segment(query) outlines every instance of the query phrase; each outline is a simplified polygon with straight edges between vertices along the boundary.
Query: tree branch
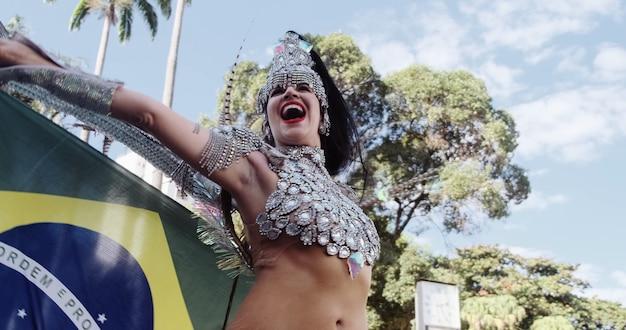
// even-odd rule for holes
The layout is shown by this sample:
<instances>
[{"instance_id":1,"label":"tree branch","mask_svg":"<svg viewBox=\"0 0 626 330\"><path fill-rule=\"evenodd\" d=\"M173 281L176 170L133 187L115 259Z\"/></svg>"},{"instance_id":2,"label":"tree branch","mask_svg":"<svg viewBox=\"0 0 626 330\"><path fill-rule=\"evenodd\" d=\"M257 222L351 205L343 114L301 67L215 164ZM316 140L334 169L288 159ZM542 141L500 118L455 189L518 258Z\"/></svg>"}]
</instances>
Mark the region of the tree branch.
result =
<instances>
[{"instance_id":1,"label":"tree branch","mask_svg":"<svg viewBox=\"0 0 626 330\"><path fill-rule=\"evenodd\" d=\"M400 221L396 221L396 226L395 226L393 234L394 240L398 238L403 231L411 220L414 213L418 206L419 202L422 199L418 197L419 198L411 202L413 204L408 213L405 219L405 220L400 223ZM424 194L420 194L421 197Z\"/></svg>"}]
</instances>

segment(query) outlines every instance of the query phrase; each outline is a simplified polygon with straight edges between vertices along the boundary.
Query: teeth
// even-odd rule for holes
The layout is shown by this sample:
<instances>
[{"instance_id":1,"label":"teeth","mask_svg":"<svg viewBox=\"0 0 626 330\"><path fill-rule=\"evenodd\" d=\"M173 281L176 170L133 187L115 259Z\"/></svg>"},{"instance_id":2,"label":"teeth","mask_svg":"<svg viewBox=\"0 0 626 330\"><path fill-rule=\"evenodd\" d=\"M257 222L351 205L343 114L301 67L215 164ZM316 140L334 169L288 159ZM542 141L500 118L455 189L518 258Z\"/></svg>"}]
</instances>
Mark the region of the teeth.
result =
<instances>
[{"instance_id":1,"label":"teeth","mask_svg":"<svg viewBox=\"0 0 626 330\"><path fill-rule=\"evenodd\" d=\"M304 109L298 105L296 104L289 104L285 106L284 106L282 110L284 112L286 109L291 108L295 108L299 110L304 111Z\"/></svg>"},{"instance_id":2,"label":"teeth","mask_svg":"<svg viewBox=\"0 0 626 330\"><path fill-rule=\"evenodd\" d=\"M306 113L302 107L296 104L286 104L288 105L284 106L281 112L281 117L286 120L304 117Z\"/></svg>"},{"instance_id":3,"label":"teeth","mask_svg":"<svg viewBox=\"0 0 626 330\"><path fill-rule=\"evenodd\" d=\"M285 119L292 119L296 118L303 117L306 115L304 108L294 101L293 103L287 103L287 104L283 106L280 113L282 118ZM296 111L300 113L296 114L293 112Z\"/></svg>"}]
</instances>

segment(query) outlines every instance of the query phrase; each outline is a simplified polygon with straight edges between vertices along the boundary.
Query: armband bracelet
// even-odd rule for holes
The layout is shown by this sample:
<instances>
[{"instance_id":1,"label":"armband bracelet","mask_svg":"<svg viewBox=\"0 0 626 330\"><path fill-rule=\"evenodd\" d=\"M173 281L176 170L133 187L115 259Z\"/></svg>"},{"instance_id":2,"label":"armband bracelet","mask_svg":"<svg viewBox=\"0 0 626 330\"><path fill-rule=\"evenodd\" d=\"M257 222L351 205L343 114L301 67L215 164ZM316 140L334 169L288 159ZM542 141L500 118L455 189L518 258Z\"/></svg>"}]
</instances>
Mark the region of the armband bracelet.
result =
<instances>
[{"instance_id":1,"label":"armband bracelet","mask_svg":"<svg viewBox=\"0 0 626 330\"><path fill-rule=\"evenodd\" d=\"M0 69L0 85L12 81L25 84L36 85L46 90L51 94L67 102L86 109L105 115L109 113L112 101L113 94L117 88L122 84L118 82L108 81L95 76L78 71L64 69L45 66L23 66L19 65Z\"/></svg>"},{"instance_id":2,"label":"armband bracelet","mask_svg":"<svg viewBox=\"0 0 626 330\"><path fill-rule=\"evenodd\" d=\"M199 162L200 168L205 169L209 175L216 171L229 167L234 162L243 157L247 156L250 152L258 150L262 147L263 143L260 137L248 129L229 126L220 126L213 129L209 138L201 153L201 158Z\"/></svg>"}]
</instances>

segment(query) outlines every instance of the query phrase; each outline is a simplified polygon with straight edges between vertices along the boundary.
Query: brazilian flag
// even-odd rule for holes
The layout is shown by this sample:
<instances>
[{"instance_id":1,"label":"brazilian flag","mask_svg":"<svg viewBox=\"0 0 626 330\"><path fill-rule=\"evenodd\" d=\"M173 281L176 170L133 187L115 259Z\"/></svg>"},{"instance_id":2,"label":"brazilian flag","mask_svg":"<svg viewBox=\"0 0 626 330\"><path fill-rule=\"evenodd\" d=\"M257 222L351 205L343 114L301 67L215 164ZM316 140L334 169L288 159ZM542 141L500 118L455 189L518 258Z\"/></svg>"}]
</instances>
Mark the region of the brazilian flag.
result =
<instances>
[{"instance_id":1,"label":"brazilian flag","mask_svg":"<svg viewBox=\"0 0 626 330\"><path fill-rule=\"evenodd\" d=\"M10 96L0 93L0 329L221 329L235 313L238 305L249 290L252 278L231 279L218 269L214 252L196 238L196 221L191 212L64 130Z\"/></svg>"}]
</instances>

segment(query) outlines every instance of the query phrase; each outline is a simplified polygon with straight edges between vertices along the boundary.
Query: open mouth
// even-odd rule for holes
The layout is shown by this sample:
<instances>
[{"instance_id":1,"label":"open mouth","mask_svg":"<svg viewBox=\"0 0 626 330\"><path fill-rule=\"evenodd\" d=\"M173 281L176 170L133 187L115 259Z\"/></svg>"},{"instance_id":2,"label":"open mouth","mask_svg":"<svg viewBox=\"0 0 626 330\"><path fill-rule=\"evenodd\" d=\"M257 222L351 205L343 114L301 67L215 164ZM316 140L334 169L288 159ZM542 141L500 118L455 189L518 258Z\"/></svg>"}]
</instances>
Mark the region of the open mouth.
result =
<instances>
[{"instance_id":1,"label":"open mouth","mask_svg":"<svg viewBox=\"0 0 626 330\"><path fill-rule=\"evenodd\" d=\"M290 123L296 122L300 121L304 119L306 115L306 113L302 105L301 105L296 102L290 102L283 106L281 113L281 117L285 122Z\"/></svg>"}]
</instances>

